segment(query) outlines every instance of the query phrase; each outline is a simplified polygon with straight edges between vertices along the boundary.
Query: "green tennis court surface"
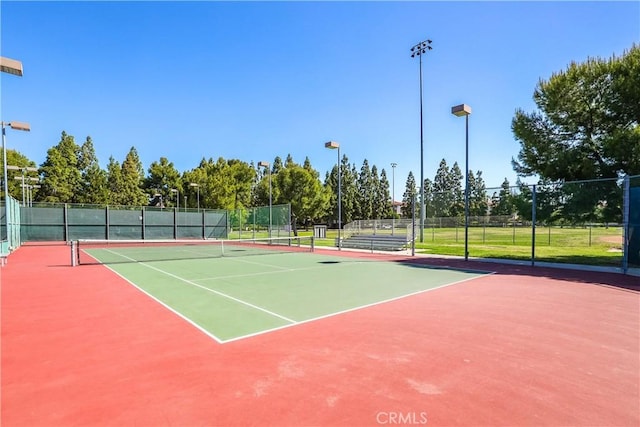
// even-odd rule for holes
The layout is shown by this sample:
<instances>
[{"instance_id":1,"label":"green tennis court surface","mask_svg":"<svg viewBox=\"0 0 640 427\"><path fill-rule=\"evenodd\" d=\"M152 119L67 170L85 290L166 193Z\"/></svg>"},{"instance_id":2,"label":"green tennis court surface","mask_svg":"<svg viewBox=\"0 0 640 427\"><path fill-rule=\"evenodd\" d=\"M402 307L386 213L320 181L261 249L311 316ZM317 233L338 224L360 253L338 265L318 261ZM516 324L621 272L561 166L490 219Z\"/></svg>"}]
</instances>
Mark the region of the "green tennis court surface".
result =
<instances>
[{"instance_id":1,"label":"green tennis court surface","mask_svg":"<svg viewBox=\"0 0 640 427\"><path fill-rule=\"evenodd\" d=\"M478 277L487 272L440 269L407 262L382 261L309 253L265 253L258 256L230 256L207 258L171 259L163 255L161 260L138 261L133 255L142 249L113 247L83 250L150 296L221 343L235 340L262 333L381 303Z\"/></svg>"}]
</instances>

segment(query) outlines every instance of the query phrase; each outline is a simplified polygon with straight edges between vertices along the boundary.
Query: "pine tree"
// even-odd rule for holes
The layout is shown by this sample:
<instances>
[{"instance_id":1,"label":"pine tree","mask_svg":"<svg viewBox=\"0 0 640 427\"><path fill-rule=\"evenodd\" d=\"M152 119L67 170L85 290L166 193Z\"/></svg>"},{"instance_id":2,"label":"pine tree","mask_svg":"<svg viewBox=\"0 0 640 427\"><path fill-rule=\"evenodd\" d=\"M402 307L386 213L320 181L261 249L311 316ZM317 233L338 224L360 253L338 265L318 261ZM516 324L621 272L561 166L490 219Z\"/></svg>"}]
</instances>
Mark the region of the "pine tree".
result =
<instances>
[{"instance_id":1,"label":"pine tree","mask_svg":"<svg viewBox=\"0 0 640 427\"><path fill-rule=\"evenodd\" d=\"M416 188L416 182L413 173L409 172L405 187L405 191L403 195L403 205L401 209L402 215L405 218L412 218L414 209L414 202L419 203L416 199L416 196L418 192ZM416 217L418 217L418 213L416 210Z\"/></svg>"},{"instance_id":2,"label":"pine tree","mask_svg":"<svg viewBox=\"0 0 640 427\"><path fill-rule=\"evenodd\" d=\"M81 179L77 193L77 201L80 203L93 204L107 204L109 200L107 177L106 172L100 168L95 152L93 142L89 136L80 148L80 153L78 165L81 172Z\"/></svg>"},{"instance_id":3,"label":"pine tree","mask_svg":"<svg viewBox=\"0 0 640 427\"><path fill-rule=\"evenodd\" d=\"M119 163L111 155L107 168L107 179L109 192L108 197L108 203L111 205L125 205L124 190L124 186L122 173L122 169Z\"/></svg>"},{"instance_id":4,"label":"pine tree","mask_svg":"<svg viewBox=\"0 0 640 427\"><path fill-rule=\"evenodd\" d=\"M272 168L272 172L271 170L272 175L276 175L284 166L283 167L282 159L278 156L276 156L273 163Z\"/></svg>"},{"instance_id":5,"label":"pine tree","mask_svg":"<svg viewBox=\"0 0 640 427\"><path fill-rule=\"evenodd\" d=\"M452 201L449 212L449 216L455 217L464 215L465 200L464 195L463 184L462 184L464 177L456 161L449 172L449 190L452 195Z\"/></svg>"},{"instance_id":6,"label":"pine tree","mask_svg":"<svg viewBox=\"0 0 640 427\"><path fill-rule=\"evenodd\" d=\"M38 194L37 201L65 203L74 203L77 199L77 191L80 185L81 179L81 173L78 167L78 157L80 148L74 141L74 137L63 131L60 142L55 146L49 149L47 153L47 157L40 169L42 176L42 182L40 191Z\"/></svg>"},{"instance_id":7,"label":"pine tree","mask_svg":"<svg viewBox=\"0 0 640 427\"><path fill-rule=\"evenodd\" d=\"M433 186L433 199L434 211L433 216L438 217L448 217L453 215L451 213L455 198L454 194L451 188L451 181L450 172L445 159L442 159L437 170Z\"/></svg>"},{"instance_id":8,"label":"pine tree","mask_svg":"<svg viewBox=\"0 0 640 427\"><path fill-rule=\"evenodd\" d=\"M357 212L356 214L358 219L368 220L373 218L373 201L374 191L372 179L372 174L367 159L365 159L361 168L357 183Z\"/></svg>"},{"instance_id":9,"label":"pine tree","mask_svg":"<svg viewBox=\"0 0 640 427\"><path fill-rule=\"evenodd\" d=\"M377 191L376 204L378 209L378 213L377 218L385 219L386 218L393 218L393 208L391 202L390 188L390 184L387 177L385 169L382 169L377 187Z\"/></svg>"},{"instance_id":10,"label":"pine tree","mask_svg":"<svg viewBox=\"0 0 640 427\"><path fill-rule=\"evenodd\" d=\"M424 194L425 206L425 210L426 218L434 217L434 197L433 182L428 178L424 180L423 190Z\"/></svg>"},{"instance_id":11,"label":"pine tree","mask_svg":"<svg viewBox=\"0 0 640 427\"><path fill-rule=\"evenodd\" d=\"M486 191L486 186L482 177L482 171L477 171L475 177L470 169L469 182L469 192L470 206L469 210L471 216L485 216L488 212L488 197Z\"/></svg>"},{"instance_id":12,"label":"pine tree","mask_svg":"<svg viewBox=\"0 0 640 427\"><path fill-rule=\"evenodd\" d=\"M135 147L131 147L131 148L122 164L122 179L123 189L122 201L125 206L144 206L148 204L149 199L142 187L144 175L144 171Z\"/></svg>"},{"instance_id":13,"label":"pine tree","mask_svg":"<svg viewBox=\"0 0 640 427\"><path fill-rule=\"evenodd\" d=\"M492 201L492 205L493 205L491 213L493 215L510 215L515 212L515 207L512 198L512 194L510 188L509 182L506 177L501 186L501 189L498 195L494 194Z\"/></svg>"},{"instance_id":14,"label":"pine tree","mask_svg":"<svg viewBox=\"0 0 640 427\"><path fill-rule=\"evenodd\" d=\"M162 195L163 206L176 206L175 193L170 192L172 188L182 192L180 175L174 164L165 157L160 157L159 161L152 162L148 169L148 174L144 181L144 187L150 197L156 194Z\"/></svg>"}]
</instances>

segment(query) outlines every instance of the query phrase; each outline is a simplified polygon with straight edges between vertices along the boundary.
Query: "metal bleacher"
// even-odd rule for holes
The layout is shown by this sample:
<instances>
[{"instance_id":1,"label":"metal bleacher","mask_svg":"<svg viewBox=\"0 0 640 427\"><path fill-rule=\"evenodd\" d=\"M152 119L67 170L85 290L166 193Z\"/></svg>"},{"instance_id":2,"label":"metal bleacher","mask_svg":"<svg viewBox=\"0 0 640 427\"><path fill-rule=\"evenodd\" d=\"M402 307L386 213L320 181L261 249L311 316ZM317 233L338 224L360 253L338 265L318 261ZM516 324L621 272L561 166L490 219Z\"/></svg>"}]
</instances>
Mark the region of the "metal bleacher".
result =
<instances>
[{"instance_id":1,"label":"metal bleacher","mask_svg":"<svg viewBox=\"0 0 640 427\"><path fill-rule=\"evenodd\" d=\"M405 235L403 236L362 234L356 234L342 240L342 248L361 249L375 251L400 251L405 249L408 243Z\"/></svg>"}]
</instances>

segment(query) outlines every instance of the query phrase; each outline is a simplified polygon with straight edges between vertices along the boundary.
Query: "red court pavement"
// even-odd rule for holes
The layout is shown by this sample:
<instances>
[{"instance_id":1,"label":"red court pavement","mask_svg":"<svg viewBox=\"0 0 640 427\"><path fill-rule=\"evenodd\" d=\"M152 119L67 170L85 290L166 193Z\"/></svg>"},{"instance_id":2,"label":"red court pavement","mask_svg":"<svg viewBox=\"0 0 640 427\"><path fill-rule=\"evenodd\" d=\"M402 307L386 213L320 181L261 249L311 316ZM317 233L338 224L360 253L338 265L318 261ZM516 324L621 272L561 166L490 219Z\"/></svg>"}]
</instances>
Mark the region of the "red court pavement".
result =
<instances>
[{"instance_id":1,"label":"red court pavement","mask_svg":"<svg viewBox=\"0 0 640 427\"><path fill-rule=\"evenodd\" d=\"M218 344L103 267L95 266L69 267L69 249L64 246L26 246L15 252L1 272L2 426L101 426L316 425L545 426L640 426L640 301L638 292L630 289L639 279L617 275L433 260L427 262L499 270L496 274L381 305L222 345Z\"/></svg>"}]
</instances>

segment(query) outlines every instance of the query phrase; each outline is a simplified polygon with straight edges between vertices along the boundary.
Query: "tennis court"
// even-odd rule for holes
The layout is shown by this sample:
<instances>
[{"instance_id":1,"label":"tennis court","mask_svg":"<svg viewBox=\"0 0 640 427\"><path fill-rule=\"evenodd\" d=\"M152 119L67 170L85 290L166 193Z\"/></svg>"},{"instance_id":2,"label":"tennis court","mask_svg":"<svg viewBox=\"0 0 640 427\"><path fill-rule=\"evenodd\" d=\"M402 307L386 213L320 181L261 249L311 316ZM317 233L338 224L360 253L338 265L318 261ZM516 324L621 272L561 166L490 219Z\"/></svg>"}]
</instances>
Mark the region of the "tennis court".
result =
<instances>
[{"instance_id":1,"label":"tennis court","mask_svg":"<svg viewBox=\"0 0 640 427\"><path fill-rule=\"evenodd\" d=\"M637 277L599 272L566 270L451 259L316 249L312 253L308 245L267 245L258 249L252 244L219 246L190 244L180 248L138 247L134 244L80 244L76 267L71 267L70 246L57 244L24 245L14 252L1 273L2 337L2 426L230 426L234 425L329 426L429 425L434 426L637 426L640 422L640 297Z\"/></svg>"},{"instance_id":2,"label":"tennis court","mask_svg":"<svg viewBox=\"0 0 640 427\"><path fill-rule=\"evenodd\" d=\"M312 253L313 238L283 238L218 241L177 241L147 242L79 241L78 260L81 265L88 254L91 258L87 261L103 264L148 295L221 343L303 323L405 297L478 277L489 272L436 268L406 261L386 262L364 258L348 258Z\"/></svg>"}]
</instances>

